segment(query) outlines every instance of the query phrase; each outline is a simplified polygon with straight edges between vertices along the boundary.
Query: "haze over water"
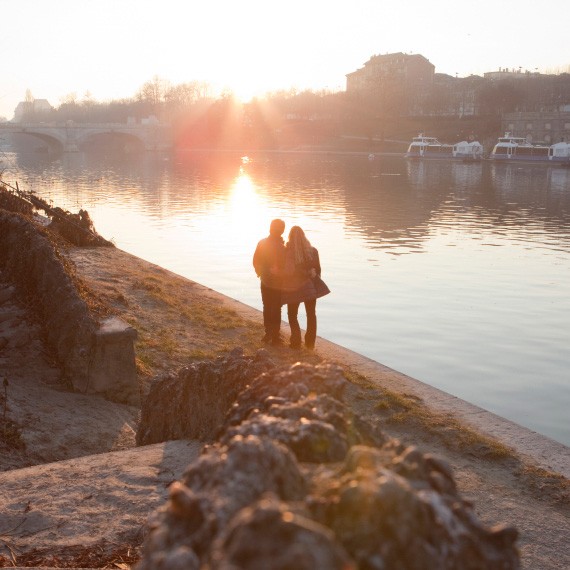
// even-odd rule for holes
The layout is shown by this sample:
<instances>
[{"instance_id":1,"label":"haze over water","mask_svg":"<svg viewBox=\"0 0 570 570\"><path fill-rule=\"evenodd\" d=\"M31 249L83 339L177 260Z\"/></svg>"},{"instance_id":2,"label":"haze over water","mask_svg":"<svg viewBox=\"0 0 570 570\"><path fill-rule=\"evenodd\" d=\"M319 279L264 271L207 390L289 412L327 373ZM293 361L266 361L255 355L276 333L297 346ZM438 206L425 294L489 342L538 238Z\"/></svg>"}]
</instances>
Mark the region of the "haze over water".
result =
<instances>
[{"instance_id":1,"label":"haze over water","mask_svg":"<svg viewBox=\"0 0 570 570\"><path fill-rule=\"evenodd\" d=\"M141 155L122 160L80 153L58 157L9 153L4 156L4 179L53 200L54 204L74 212L87 208L99 232L119 247L260 309L259 284L250 262L257 241L267 234L270 219L282 216L288 226L301 225L320 253L324 278L333 292L317 304L319 335L570 446L570 380L570 169L500 164L467 164L448 161L410 162L398 157L377 157L372 162L365 156L278 154L253 155L247 164L234 154L183 153L171 156Z\"/></svg>"}]
</instances>

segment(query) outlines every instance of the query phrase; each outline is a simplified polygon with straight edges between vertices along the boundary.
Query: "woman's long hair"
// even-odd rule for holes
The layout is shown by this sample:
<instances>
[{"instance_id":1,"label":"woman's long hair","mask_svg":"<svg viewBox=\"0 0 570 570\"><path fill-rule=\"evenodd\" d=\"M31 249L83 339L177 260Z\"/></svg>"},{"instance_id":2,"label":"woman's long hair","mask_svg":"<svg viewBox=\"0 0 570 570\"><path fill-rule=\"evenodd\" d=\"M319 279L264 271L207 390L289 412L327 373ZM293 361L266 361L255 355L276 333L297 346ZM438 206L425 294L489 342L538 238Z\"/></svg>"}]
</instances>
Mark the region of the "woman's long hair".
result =
<instances>
[{"instance_id":1,"label":"woman's long hair","mask_svg":"<svg viewBox=\"0 0 570 570\"><path fill-rule=\"evenodd\" d=\"M305 235L304 231L298 226L293 226L290 230L286 246L292 253L295 265L300 265L311 262L313 257L311 244Z\"/></svg>"}]
</instances>

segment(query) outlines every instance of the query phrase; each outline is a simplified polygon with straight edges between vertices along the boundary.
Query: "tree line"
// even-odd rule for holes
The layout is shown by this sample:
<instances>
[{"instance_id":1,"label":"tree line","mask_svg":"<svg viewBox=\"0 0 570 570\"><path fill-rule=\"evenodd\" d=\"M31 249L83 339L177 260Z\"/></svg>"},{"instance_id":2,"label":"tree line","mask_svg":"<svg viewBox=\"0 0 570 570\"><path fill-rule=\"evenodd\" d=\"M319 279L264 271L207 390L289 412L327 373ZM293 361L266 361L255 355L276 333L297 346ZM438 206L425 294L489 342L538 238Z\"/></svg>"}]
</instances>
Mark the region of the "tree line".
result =
<instances>
[{"instance_id":1,"label":"tree line","mask_svg":"<svg viewBox=\"0 0 570 570\"><path fill-rule=\"evenodd\" d=\"M356 94L343 91L298 91L294 89L272 92L246 103L240 102L229 90L215 96L209 83L195 81L174 85L157 76L143 84L133 97L105 102L96 101L87 92L81 100L74 94L65 95L58 107L38 112L32 109L21 117L23 121L95 123L124 123L152 117L173 127L176 144L183 147L206 146L252 148L276 148L334 144L342 137L344 147L350 137L354 146L368 146L397 138L407 140L420 129L443 137L464 137L473 132L481 136L500 133L500 119L503 114L514 111L533 111L551 109L570 103L570 74L564 73L559 75L538 75L525 78L490 81L476 76L460 79L447 76L436 77L433 84L423 92L409 95L402 85L389 85L380 90ZM465 113L466 101L470 101L471 113Z\"/></svg>"}]
</instances>

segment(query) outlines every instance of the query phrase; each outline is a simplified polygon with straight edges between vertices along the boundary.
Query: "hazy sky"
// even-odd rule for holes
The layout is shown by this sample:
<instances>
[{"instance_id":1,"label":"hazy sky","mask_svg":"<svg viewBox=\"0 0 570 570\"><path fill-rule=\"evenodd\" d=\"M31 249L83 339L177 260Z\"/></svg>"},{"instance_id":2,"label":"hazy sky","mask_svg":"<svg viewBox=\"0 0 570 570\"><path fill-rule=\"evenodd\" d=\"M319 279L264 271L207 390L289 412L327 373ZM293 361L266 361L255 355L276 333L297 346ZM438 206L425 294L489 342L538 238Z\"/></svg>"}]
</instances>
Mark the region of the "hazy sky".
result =
<instances>
[{"instance_id":1,"label":"hazy sky","mask_svg":"<svg viewBox=\"0 0 570 570\"><path fill-rule=\"evenodd\" d=\"M568 0L552 0L538 4L535 0L452 0L351 0L289 0L285 2L268 0L79 0L0 0L0 45L1 61L0 86L0 116L12 118L15 105L24 98L28 88L35 98L44 98L57 107L65 95L75 93L80 100L88 90L93 98L100 101L133 96L142 85L156 75L175 84L195 80L206 81L219 88L230 87L241 97L289 87L336 90L345 88L345 75L363 66L372 55L398 52L423 54L439 72L462 76L496 70L500 67L557 72L570 69L569 27L570 7Z\"/></svg>"}]
</instances>

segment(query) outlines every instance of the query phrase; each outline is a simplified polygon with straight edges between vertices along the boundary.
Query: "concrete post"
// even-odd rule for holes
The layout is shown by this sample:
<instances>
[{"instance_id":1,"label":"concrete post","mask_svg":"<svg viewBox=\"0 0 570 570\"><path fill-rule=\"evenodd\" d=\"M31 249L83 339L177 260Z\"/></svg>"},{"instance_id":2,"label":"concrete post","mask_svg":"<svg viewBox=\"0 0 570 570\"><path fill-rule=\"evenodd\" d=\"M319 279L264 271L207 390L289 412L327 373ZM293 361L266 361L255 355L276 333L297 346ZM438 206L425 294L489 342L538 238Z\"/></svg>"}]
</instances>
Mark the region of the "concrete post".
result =
<instances>
[{"instance_id":1,"label":"concrete post","mask_svg":"<svg viewBox=\"0 0 570 570\"><path fill-rule=\"evenodd\" d=\"M135 362L134 342L137 337L137 331L118 317L110 317L101 322L99 328L95 333L89 369L88 393L104 394L108 400L140 407L141 402Z\"/></svg>"}]
</instances>

